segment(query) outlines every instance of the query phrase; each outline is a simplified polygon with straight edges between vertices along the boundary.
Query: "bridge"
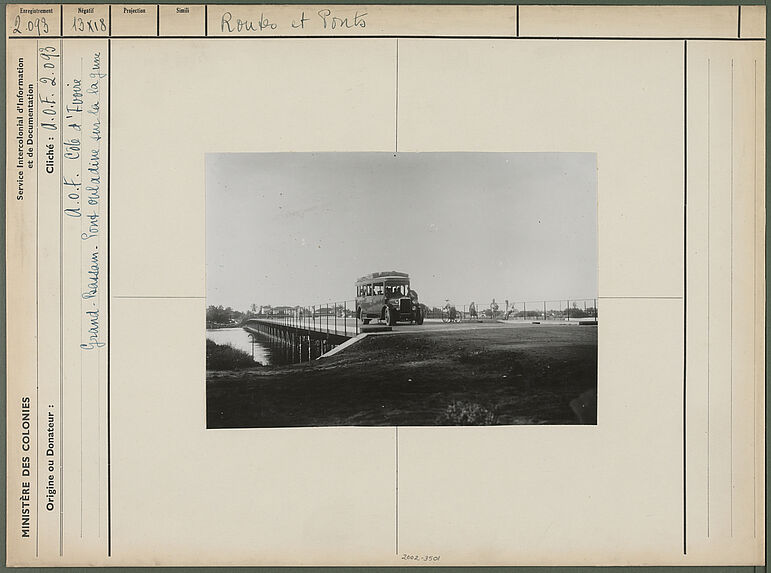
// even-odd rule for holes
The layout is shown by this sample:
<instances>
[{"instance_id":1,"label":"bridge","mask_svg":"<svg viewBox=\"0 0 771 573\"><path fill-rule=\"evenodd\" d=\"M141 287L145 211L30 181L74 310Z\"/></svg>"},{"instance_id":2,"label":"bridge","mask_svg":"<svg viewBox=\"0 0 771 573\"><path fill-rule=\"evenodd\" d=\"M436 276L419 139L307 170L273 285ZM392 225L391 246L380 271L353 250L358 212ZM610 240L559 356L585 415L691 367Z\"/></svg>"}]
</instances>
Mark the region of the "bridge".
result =
<instances>
[{"instance_id":1,"label":"bridge","mask_svg":"<svg viewBox=\"0 0 771 573\"><path fill-rule=\"evenodd\" d=\"M337 346L359 335L362 331L362 327L356 318L348 315L347 308L341 307L339 313L336 304L329 309L322 310L312 306L308 311L298 310L284 313L278 316L251 318L245 322L244 329L252 335L262 335L286 345L295 352L300 360L311 360L320 356Z\"/></svg>"},{"instance_id":2,"label":"bridge","mask_svg":"<svg viewBox=\"0 0 771 573\"><path fill-rule=\"evenodd\" d=\"M355 318L355 300L302 307L277 307L277 312L267 316L248 318L242 327L253 337L263 336L285 345L299 361L313 360L325 354L334 348L364 333L388 331L393 329L373 319L373 324L365 325ZM556 323L597 324L596 299L566 299L558 301L545 301L496 304L472 310L467 306L456 307L456 322L471 324L486 323ZM426 330L451 326L442 324L442 309L425 307L427 324L421 327L411 327Z\"/></svg>"}]
</instances>

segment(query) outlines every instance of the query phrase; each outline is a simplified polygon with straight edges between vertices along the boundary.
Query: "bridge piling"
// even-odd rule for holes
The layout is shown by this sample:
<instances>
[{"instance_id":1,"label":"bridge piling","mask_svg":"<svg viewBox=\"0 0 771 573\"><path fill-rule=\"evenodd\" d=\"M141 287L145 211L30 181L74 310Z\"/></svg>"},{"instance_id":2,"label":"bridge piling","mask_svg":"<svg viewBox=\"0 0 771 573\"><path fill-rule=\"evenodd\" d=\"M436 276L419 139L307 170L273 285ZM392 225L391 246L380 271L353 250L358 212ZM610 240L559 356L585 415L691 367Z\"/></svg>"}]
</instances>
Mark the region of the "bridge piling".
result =
<instances>
[{"instance_id":1,"label":"bridge piling","mask_svg":"<svg viewBox=\"0 0 771 573\"><path fill-rule=\"evenodd\" d=\"M352 337L354 333L340 333L337 329L337 315L333 315L333 320L329 320L329 311L333 310L337 314L337 306L321 305L312 309L313 314L326 312L326 317L322 323L321 313L316 323L315 317L308 316L304 318L300 313L274 319L251 318L244 325L244 329L251 334L264 336L276 342L285 348L285 356L292 361L300 361L313 360Z\"/></svg>"}]
</instances>

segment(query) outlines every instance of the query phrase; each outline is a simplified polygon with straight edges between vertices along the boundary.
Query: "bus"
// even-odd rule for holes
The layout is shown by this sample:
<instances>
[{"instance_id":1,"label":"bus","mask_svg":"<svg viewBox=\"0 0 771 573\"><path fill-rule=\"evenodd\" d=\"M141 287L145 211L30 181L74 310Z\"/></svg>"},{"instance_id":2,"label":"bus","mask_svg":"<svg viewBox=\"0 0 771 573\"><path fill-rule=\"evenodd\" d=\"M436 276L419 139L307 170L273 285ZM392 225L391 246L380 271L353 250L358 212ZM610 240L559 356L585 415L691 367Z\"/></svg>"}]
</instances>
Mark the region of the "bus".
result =
<instances>
[{"instance_id":1,"label":"bus","mask_svg":"<svg viewBox=\"0 0 771 573\"><path fill-rule=\"evenodd\" d=\"M410 279L408 274L394 271L371 273L356 280L356 318L367 324L374 319L380 319L391 327L398 322L407 322L422 325L424 317L416 292L410 289Z\"/></svg>"}]
</instances>

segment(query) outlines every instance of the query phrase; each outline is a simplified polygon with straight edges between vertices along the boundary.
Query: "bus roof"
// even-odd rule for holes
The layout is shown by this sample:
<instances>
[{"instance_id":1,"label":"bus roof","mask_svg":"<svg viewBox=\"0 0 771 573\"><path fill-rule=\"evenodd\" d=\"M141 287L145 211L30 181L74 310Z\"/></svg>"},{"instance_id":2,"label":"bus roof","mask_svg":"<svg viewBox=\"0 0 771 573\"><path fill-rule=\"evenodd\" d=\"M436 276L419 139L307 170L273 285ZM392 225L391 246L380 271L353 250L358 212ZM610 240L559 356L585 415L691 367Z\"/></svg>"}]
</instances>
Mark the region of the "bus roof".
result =
<instances>
[{"instance_id":1,"label":"bus roof","mask_svg":"<svg viewBox=\"0 0 771 573\"><path fill-rule=\"evenodd\" d=\"M356 283L358 284L368 282L375 280L392 279L409 280L409 276L408 273L399 272L395 271L386 271L380 272L371 273L357 279Z\"/></svg>"}]
</instances>

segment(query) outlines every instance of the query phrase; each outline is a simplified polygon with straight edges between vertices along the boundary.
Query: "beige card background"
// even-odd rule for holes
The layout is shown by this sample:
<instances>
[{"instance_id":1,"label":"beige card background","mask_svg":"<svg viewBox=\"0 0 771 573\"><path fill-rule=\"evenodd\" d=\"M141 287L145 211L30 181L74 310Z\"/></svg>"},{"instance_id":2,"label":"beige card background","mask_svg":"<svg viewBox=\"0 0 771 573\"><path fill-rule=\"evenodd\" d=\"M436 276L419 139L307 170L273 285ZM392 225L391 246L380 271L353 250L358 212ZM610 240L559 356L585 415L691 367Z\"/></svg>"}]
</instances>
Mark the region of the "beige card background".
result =
<instances>
[{"instance_id":1,"label":"beige card background","mask_svg":"<svg viewBox=\"0 0 771 573\"><path fill-rule=\"evenodd\" d=\"M37 559L9 528L9 564L409 564L402 554L440 556L439 564L762 564L764 552L763 395L765 42L739 40L738 8L578 8L522 6L509 38L410 38L409 8L387 10L400 37L121 39L110 40L110 515L105 514L106 475L78 494L84 471L64 466L64 551L58 556L52 539L41 540ZM596 152L598 160L599 280L599 425L563 427L205 429L204 330L205 284L204 155L208 152L273 152L418 151ZM764 38L764 10L744 13L741 26ZM9 405L28 383L9 359ZM9 413L9 468L14 468L18 426ZM9 200L9 231L28 222L17 220ZM9 288L9 322L22 319L11 312L17 291ZM105 444L97 441L86 457L104 454ZM10 515L18 504L18 492L8 491ZM570 35L622 38L548 39ZM75 50L79 40L64 40L64 50ZM72 437L63 455L81 447ZM174 328L155 327L159 314ZM458 34L457 7L449 35Z\"/></svg>"}]
</instances>

